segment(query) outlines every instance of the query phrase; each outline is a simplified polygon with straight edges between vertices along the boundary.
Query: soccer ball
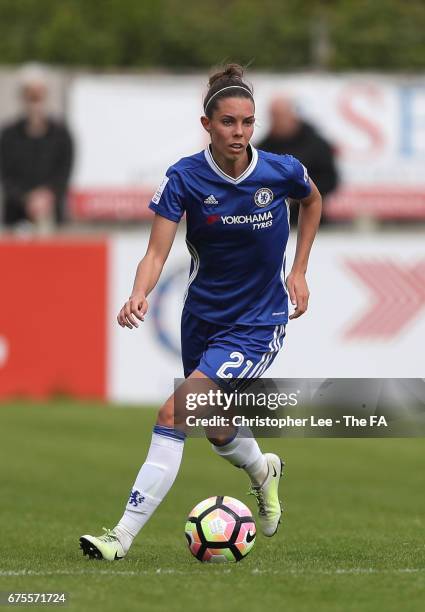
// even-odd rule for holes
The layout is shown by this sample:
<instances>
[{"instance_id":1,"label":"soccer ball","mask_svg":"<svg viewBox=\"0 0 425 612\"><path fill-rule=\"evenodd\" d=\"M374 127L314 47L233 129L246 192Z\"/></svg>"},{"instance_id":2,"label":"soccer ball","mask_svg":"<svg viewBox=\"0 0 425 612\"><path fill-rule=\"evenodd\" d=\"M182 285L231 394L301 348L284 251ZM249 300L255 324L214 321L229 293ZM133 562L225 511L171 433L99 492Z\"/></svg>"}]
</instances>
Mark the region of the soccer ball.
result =
<instances>
[{"instance_id":1,"label":"soccer ball","mask_svg":"<svg viewBox=\"0 0 425 612\"><path fill-rule=\"evenodd\" d=\"M185 528L185 533L190 551L200 562L237 562L243 559L254 546L256 534L255 522L248 507L237 499L227 496L216 496L204 500L195 506L188 516Z\"/></svg>"}]
</instances>

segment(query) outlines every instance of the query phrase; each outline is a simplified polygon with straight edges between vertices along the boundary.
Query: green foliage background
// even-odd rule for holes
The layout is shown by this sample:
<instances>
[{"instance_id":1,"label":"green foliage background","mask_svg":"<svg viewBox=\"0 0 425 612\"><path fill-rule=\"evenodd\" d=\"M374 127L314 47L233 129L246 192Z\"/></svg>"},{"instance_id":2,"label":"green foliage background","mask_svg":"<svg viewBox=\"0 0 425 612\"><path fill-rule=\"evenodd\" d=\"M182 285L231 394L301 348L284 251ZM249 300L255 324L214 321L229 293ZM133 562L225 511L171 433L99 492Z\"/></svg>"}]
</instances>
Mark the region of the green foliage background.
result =
<instances>
[{"instance_id":1,"label":"green foliage background","mask_svg":"<svg viewBox=\"0 0 425 612\"><path fill-rule=\"evenodd\" d=\"M317 66L329 69L360 69L417 70L425 67L425 2L421 0L207 0L30 0L0 0L0 64L13 64L31 60L37 60L62 65L77 66L142 68L159 67L176 70L207 67L229 59L252 64L255 69L299 69ZM318 39L326 49L325 53L318 52Z\"/></svg>"}]
</instances>

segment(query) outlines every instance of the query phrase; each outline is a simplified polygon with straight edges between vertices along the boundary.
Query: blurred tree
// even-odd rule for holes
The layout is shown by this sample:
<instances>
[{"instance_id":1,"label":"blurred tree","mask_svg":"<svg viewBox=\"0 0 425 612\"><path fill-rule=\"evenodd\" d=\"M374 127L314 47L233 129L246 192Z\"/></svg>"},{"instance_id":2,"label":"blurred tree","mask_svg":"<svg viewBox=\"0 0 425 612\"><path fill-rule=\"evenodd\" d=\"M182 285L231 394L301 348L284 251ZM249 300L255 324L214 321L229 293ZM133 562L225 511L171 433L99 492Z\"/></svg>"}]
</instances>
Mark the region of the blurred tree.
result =
<instances>
[{"instance_id":1,"label":"blurred tree","mask_svg":"<svg viewBox=\"0 0 425 612\"><path fill-rule=\"evenodd\" d=\"M367 0L339 0L330 15L331 38L333 42L334 52L331 65L337 69L358 68L376 68L398 70L411 70L423 68L425 64L425 0L375 0L371 2Z\"/></svg>"},{"instance_id":2,"label":"blurred tree","mask_svg":"<svg viewBox=\"0 0 425 612\"><path fill-rule=\"evenodd\" d=\"M62 65L83 65L101 68L126 67L160 67L176 69L205 68L230 58L245 63L252 62L255 68L285 70L309 68L418 70L425 67L425 0L303 0L210 0L204 3L197 0L98 0L0 0L0 64L12 64L32 60L39 60Z\"/></svg>"}]
</instances>

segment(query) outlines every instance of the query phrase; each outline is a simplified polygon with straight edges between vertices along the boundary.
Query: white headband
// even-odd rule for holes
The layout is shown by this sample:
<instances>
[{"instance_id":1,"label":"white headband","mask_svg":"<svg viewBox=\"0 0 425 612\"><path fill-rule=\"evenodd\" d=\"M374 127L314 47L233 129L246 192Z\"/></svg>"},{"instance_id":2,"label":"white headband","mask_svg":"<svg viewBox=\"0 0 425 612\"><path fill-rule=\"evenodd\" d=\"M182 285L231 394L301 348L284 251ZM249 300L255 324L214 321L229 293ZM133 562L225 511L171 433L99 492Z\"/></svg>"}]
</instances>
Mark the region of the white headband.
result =
<instances>
[{"instance_id":1,"label":"white headband","mask_svg":"<svg viewBox=\"0 0 425 612\"><path fill-rule=\"evenodd\" d=\"M207 102L204 108L204 110L205 114L208 107L208 106L213 98L222 92L228 89L233 88L238 88L242 89L247 92L254 102L254 99L251 91L247 88L243 86L237 85L230 85L232 86L227 86L219 90L212 95Z\"/></svg>"}]
</instances>

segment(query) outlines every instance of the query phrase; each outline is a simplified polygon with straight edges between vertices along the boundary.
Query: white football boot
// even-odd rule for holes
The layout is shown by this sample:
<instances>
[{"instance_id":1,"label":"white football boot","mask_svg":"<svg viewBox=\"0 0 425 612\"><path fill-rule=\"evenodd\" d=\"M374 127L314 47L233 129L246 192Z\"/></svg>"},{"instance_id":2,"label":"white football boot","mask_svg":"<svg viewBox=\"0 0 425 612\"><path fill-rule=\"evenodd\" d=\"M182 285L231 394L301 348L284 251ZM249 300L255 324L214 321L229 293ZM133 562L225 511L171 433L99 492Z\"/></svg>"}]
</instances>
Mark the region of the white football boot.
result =
<instances>
[{"instance_id":1,"label":"white football boot","mask_svg":"<svg viewBox=\"0 0 425 612\"><path fill-rule=\"evenodd\" d=\"M266 458L268 466L268 474L264 482L261 486L251 486L249 493L255 496L258 504L258 521L259 527L264 536L271 537L276 534L280 522L282 511L282 506L279 499L278 490L280 479L283 473L284 462L275 454L265 452L264 457Z\"/></svg>"},{"instance_id":2,"label":"white football boot","mask_svg":"<svg viewBox=\"0 0 425 612\"><path fill-rule=\"evenodd\" d=\"M123 558L126 554L114 530L104 528L105 534L97 537L89 535L80 536L80 547L83 551L83 554L99 560L104 559L110 561L119 560Z\"/></svg>"}]
</instances>

